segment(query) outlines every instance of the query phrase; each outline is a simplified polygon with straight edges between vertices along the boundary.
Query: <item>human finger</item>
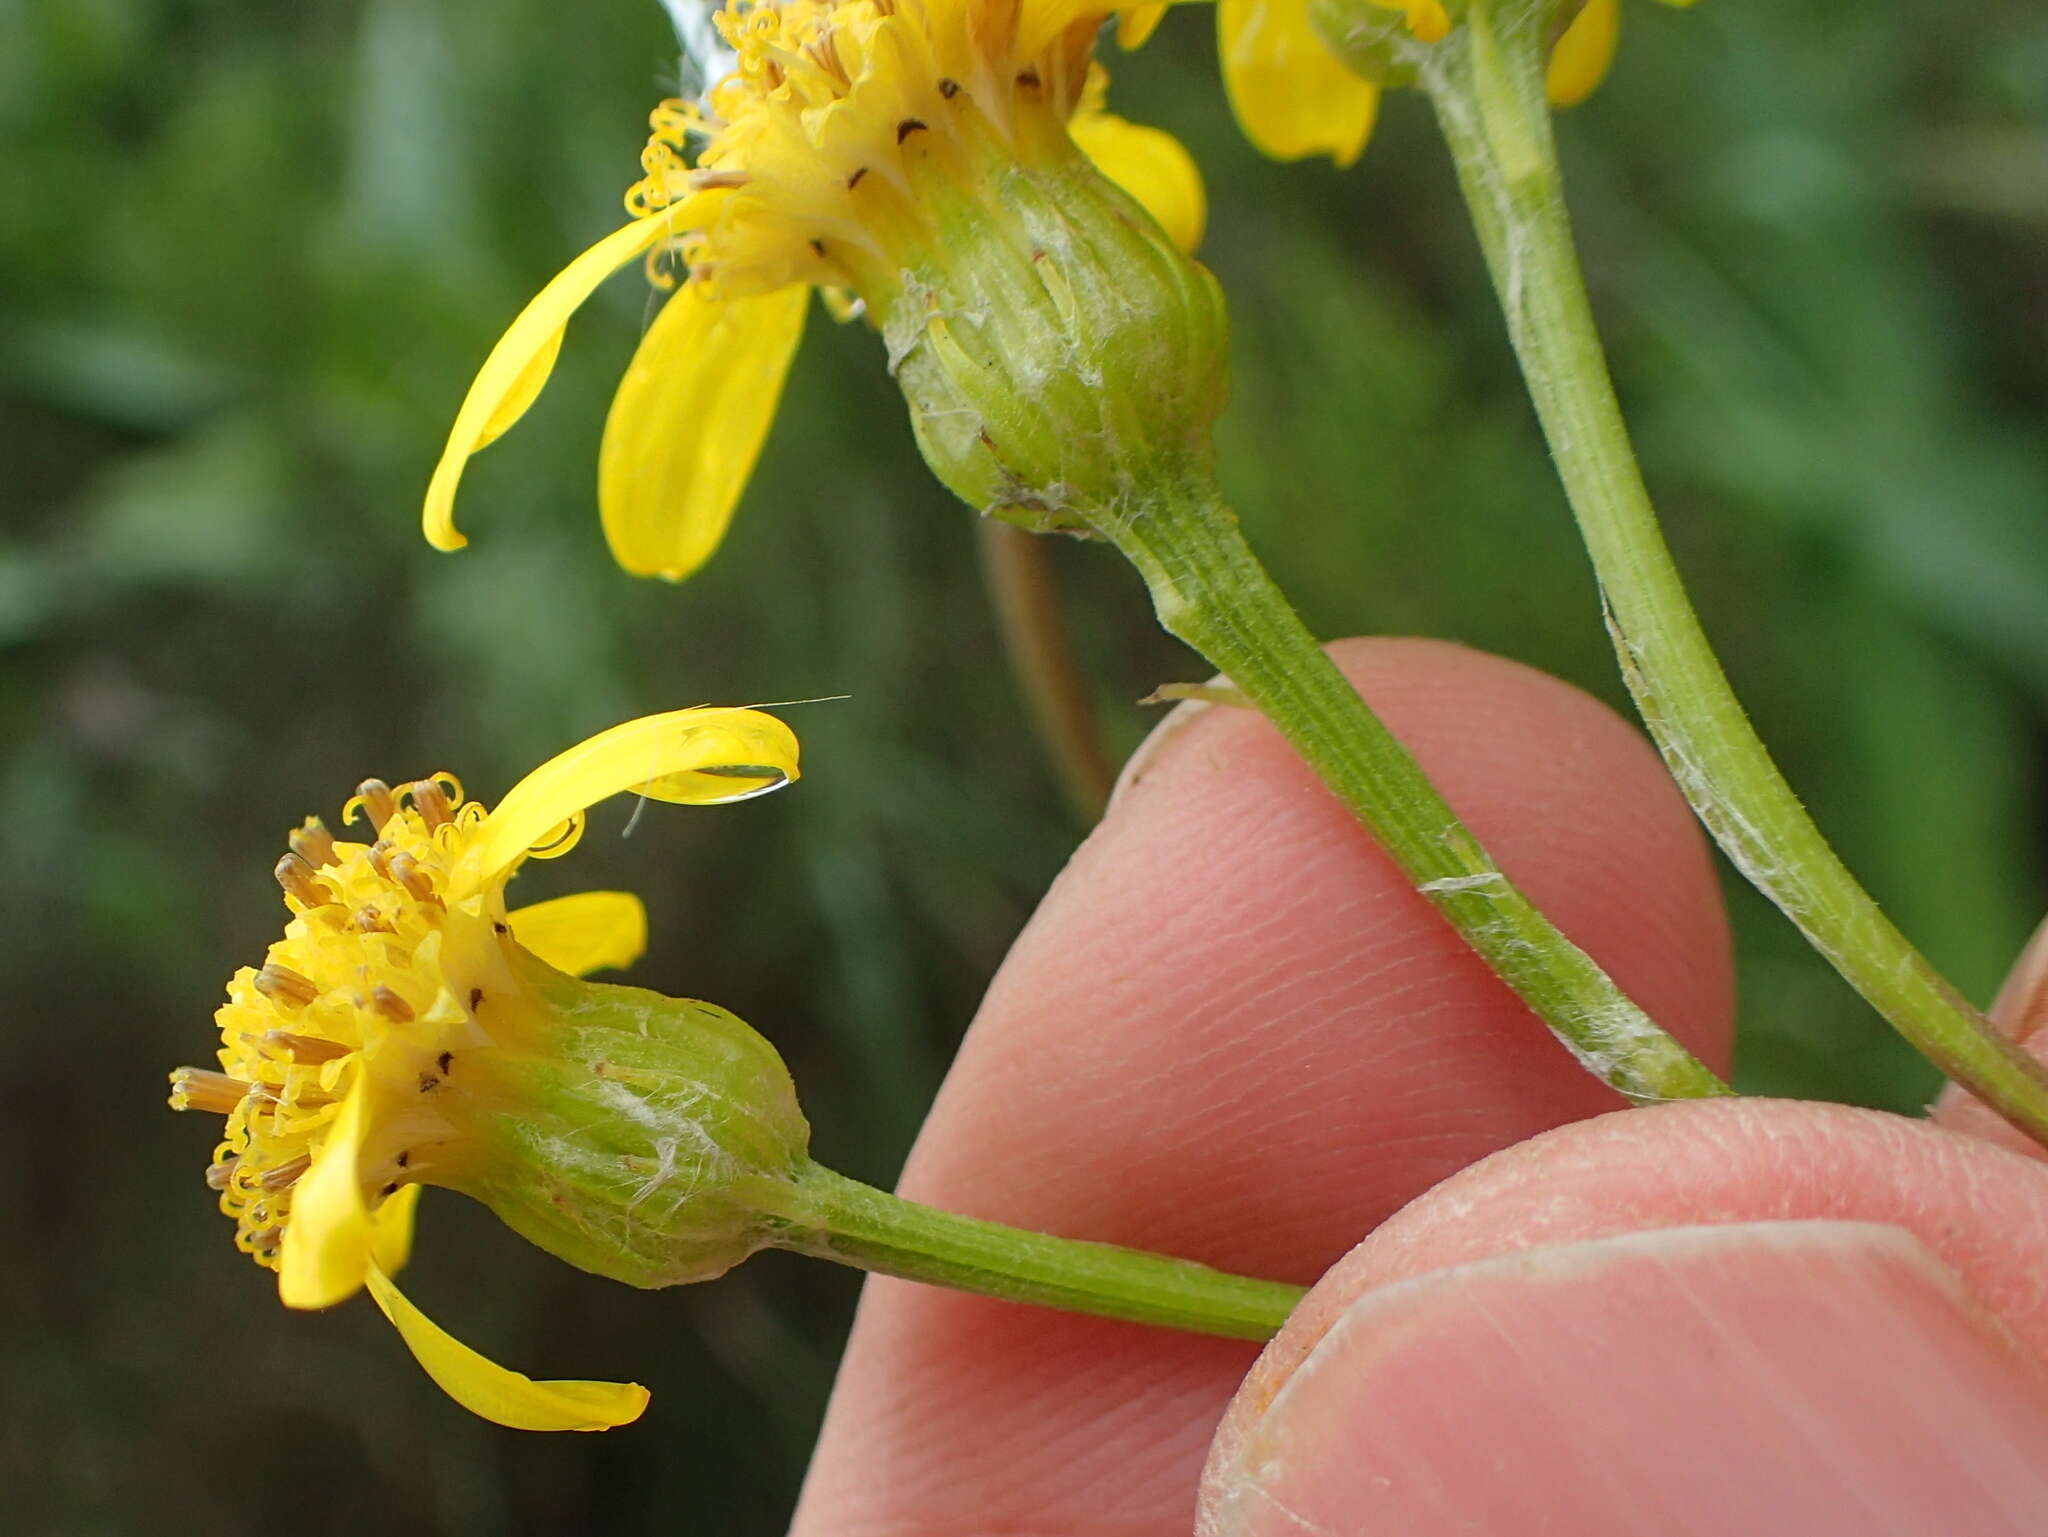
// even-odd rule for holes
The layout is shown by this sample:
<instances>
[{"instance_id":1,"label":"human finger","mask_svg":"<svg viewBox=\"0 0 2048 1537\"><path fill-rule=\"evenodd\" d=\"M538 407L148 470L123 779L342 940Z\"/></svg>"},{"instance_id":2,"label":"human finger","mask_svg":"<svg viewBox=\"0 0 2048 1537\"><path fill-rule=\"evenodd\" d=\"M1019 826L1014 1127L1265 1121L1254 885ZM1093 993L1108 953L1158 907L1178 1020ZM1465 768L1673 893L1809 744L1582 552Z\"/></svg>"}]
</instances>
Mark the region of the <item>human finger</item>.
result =
<instances>
[{"instance_id":1,"label":"human finger","mask_svg":"<svg viewBox=\"0 0 2048 1537\"><path fill-rule=\"evenodd\" d=\"M1376 1223L1433 1182L1494 1148L1616 1104L1485 969L1255 712L1215 707L1178 718L1128 776L1107 817L1048 895L992 986L905 1173L903 1193L954 1210L1056 1232L1165 1250L1244 1272L1309 1281ZM989 1531L1186 1532L1203 1448L1250 1349L871 1279L797 1521L802 1535ZM1712 867L1690 817L1648 745L1594 700L1529 669L1440 643L1375 641L1341 644L1334 653L1506 870L1645 1007L1710 1061L1725 1058L1729 996L1726 939Z\"/></svg>"},{"instance_id":2,"label":"human finger","mask_svg":"<svg viewBox=\"0 0 2048 1537\"><path fill-rule=\"evenodd\" d=\"M2048 1297L2038 1281L2048 1257L2048 1169L1977 1140L1879 1113L1790 1102L1741 1101L1668 1107L1566 1127L1483 1162L1418 1201L1344 1258L1290 1321L1233 1402L1204 1475L1204 1537L1321 1530L1509 1536L1556 1529L1595 1537L1640 1532L2035 1532L2048 1497Z\"/></svg>"}]
</instances>

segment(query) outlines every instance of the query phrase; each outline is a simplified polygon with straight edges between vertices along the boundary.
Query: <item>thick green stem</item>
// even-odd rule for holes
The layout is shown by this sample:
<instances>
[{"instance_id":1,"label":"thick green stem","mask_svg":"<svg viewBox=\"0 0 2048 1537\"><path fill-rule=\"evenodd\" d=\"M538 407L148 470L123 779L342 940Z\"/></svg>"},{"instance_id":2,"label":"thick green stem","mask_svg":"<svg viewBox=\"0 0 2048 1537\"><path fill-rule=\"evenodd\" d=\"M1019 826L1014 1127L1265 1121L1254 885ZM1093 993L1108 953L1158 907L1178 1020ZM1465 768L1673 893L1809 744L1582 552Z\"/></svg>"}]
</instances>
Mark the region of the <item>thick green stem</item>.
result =
<instances>
[{"instance_id":1,"label":"thick green stem","mask_svg":"<svg viewBox=\"0 0 2048 1537\"><path fill-rule=\"evenodd\" d=\"M1005 1299L1233 1338L1264 1340L1275 1334L1304 1293L1302 1287L1229 1274L1197 1263L1107 1244L1056 1237L939 1211L870 1187L813 1164L800 1172L786 1230L777 1234L776 1246L872 1271Z\"/></svg>"},{"instance_id":2,"label":"thick green stem","mask_svg":"<svg viewBox=\"0 0 2048 1537\"><path fill-rule=\"evenodd\" d=\"M1976 1013L1889 922L1827 844L1748 722L1696 618L1656 521L1612 387L1574 248L1544 90L1546 6L1517 0L1472 5L1451 38L1414 52L1420 81L1432 98L1507 318L1510 336L1600 582L1609 627L1631 692L1685 795L1736 866L1783 910L1853 986L1926 1056L2038 1140L2048 1143L2048 1074Z\"/></svg>"},{"instance_id":3,"label":"thick green stem","mask_svg":"<svg viewBox=\"0 0 2048 1537\"><path fill-rule=\"evenodd\" d=\"M1370 831L1416 887L1596 1076L1637 1101L1655 1101L1726 1093L1719 1080L1621 992L1595 961L1564 936L1497 867L1400 744L1318 646L1242 537L1234 516L1198 473L1180 487L1154 487L1144 505L1100 526L1148 581L1162 624L1213 662L1269 717L1316 773Z\"/></svg>"}]
</instances>

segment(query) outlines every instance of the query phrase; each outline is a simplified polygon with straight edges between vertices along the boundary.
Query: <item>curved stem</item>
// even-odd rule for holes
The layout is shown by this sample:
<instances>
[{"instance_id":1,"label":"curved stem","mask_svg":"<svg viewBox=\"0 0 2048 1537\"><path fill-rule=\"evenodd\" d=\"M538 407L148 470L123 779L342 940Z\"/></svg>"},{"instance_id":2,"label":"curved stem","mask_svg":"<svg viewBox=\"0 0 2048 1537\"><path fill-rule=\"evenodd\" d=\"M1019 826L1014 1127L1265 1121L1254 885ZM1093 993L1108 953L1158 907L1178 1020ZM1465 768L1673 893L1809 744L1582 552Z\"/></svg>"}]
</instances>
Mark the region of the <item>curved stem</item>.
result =
<instances>
[{"instance_id":1,"label":"curved stem","mask_svg":"<svg viewBox=\"0 0 2048 1537\"><path fill-rule=\"evenodd\" d=\"M868 1270L1004 1299L1234 1338L1265 1340L1276 1332L1304 1293L1299 1286L1238 1276L1188 1261L1102 1243L1060 1238L936 1210L867 1186L812 1163L799 1174L787 1229L776 1236L776 1246Z\"/></svg>"},{"instance_id":2,"label":"curved stem","mask_svg":"<svg viewBox=\"0 0 2048 1537\"><path fill-rule=\"evenodd\" d=\"M1653 1101L1724 1094L1727 1087L1620 991L1594 960L1565 937L1504 874L1431 784L1420 767L1319 647L1249 547L1204 475L1189 475L1182 486L1149 488L1147 501L1102 520L1101 528L1145 577L1163 625L1214 663L1268 716L1314 771L1368 829L1416 887L1594 1075L1636 1101Z\"/></svg>"},{"instance_id":3,"label":"curved stem","mask_svg":"<svg viewBox=\"0 0 2048 1537\"><path fill-rule=\"evenodd\" d=\"M1039 738L1073 809L1088 826L1102 817L1116 772L1105 750L1093 704L1061 614L1050 553L1041 539L994 518L984 517L977 522L982 571L1012 671L1026 699Z\"/></svg>"},{"instance_id":4,"label":"curved stem","mask_svg":"<svg viewBox=\"0 0 2048 1537\"><path fill-rule=\"evenodd\" d=\"M1785 912L1848 981L1926 1056L2038 1140L2048 1143L2048 1073L1977 1014L1890 923L1828 845L1758 738L1720 668L1662 537L1613 390L1574 247L1544 93L1545 7L1475 3L1451 38L1417 53L1419 80L1431 96L1505 312L1511 339L1600 582L1608 623L1628 686L1683 792L1735 865Z\"/></svg>"}]
</instances>

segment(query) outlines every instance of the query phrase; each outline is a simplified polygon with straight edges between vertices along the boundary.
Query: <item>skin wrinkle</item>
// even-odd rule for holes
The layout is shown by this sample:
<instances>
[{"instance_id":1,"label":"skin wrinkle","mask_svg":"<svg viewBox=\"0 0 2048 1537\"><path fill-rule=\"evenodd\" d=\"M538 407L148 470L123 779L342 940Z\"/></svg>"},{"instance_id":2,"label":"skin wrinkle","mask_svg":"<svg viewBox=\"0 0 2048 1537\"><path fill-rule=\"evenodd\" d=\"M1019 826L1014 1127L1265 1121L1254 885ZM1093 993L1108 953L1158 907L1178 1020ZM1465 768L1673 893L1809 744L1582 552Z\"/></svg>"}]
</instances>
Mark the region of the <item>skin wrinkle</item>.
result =
<instances>
[{"instance_id":1,"label":"skin wrinkle","mask_svg":"<svg viewBox=\"0 0 2048 1537\"><path fill-rule=\"evenodd\" d=\"M1239 709L1200 710L1119 794L1108 818L1068 865L996 979L905 1173L904 1194L975 1215L1166 1249L1252 1273L1308 1278L1428 1182L1499 1145L1612 1104L1410 891L1260 717ZM1029 1530L1084 1537L1186 1534L1205 1440L1256 1352L1247 1346L1110 1324L871 1281L795 1529L798 1537ZM1650 749L1605 708L1532 671L1442 644L1377 642L1332 648L1532 894L1571 893L1591 870L1618 869L1617 892L1597 908L1568 895L1557 915L1648 1007L1667 1015L1712 1059L1725 1041L1728 983L1719 977L1691 992L1695 954L1726 955L1717 886L1700 835ZM1532 803L1558 819L1533 859L1521 831ZM1587 781L1551 789L1562 731ZM1668 915L1673 948L1659 955L1641 938L1651 909ZM1152 1412L1117 1414L1102 1399L1138 1395ZM1459 716L1471 707L1487 722L1470 750ZM1104 1373L1102 1357L1133 1361L1129 1376Z\"/></svg>"}]
</instances>

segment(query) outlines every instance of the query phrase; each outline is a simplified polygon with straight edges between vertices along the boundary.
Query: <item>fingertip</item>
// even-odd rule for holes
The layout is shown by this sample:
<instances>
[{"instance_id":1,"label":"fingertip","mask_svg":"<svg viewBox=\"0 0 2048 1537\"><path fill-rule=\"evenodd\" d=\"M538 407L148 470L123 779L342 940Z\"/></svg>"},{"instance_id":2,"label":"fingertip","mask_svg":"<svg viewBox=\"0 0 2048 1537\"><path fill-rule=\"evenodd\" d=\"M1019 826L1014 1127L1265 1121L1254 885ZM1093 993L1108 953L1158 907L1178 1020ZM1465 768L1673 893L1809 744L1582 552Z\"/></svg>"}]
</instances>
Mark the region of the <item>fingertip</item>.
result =
<instances>
[{"instance_id":1,"label":"fingertip","mask_svg":"<svg viewBox=\"0 0 2048 1537\"><path fill-rule=\"evenodd\" d=\"M1271 1278L1311 1280L1375 1223L1460 1166L1539 1131L1616 1105L1466 947L1257 712L1223 706L1177 712L1041 906L995 980L906 1169L903 1193L949 1209L1071 1236L1137 1245ZM866 1294L797 1524L804 1533L1021 1529L1120 1533L1187 1531L1201 1455L1248 1358L1242 1347L875 1282ZM1436 641L1353 641L1331 649L1507 871L1651 1013L1712 1062L1724 1057L1731 988L1717 883L1703 841L1649 746L1605 706L1530 669Z\"/></svg>"},{"instance_id":2,"label":"fingertip","mask_svg":"<svg viewBox=\"0 0 2048 1537\"><path fill-rule=\"evenodd\" d=\"M1660 1229L1514 1252L1374 1288L1353 1299L1259 1415L1219 1442L1204 1477L1203 1537L1327 1531L1397 1531L1417 1536L1526 1529L1532 1495L1541 1497L1543 1527L1593 1537L1659 1532L1942 1530L1994 1533L2032 1531L2048 1489L2038 1450L2048 1437L2048 1379L1927 1246L1897 1226L1815 1219Z\"/></svg>"}]
</instances>

